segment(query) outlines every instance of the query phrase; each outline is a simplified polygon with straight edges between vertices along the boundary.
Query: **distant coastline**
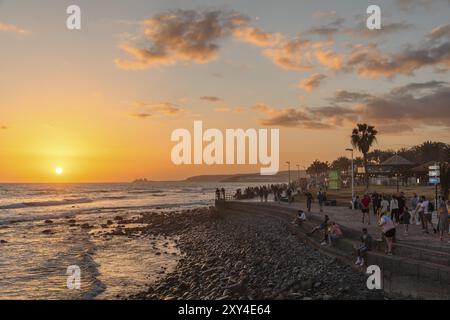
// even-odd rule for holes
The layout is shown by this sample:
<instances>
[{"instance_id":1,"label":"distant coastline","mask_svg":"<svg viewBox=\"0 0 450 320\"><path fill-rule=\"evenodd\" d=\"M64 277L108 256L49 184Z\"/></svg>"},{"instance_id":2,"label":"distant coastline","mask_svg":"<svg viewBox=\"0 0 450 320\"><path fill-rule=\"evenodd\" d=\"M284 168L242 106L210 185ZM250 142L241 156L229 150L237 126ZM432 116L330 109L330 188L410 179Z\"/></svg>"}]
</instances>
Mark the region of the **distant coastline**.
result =
<instances>
[{"instance_id":1,"label":"distant coastline","mask_svg":"<svg viewBox=\"0 0 450 320\"><path fill-rule=\"evenodd\" d=\"M274 175L262 175L259 173L237 174L228 174L206 175L198 175L186 178L177 182L219 182L223 183L250 182L281 182L288 181L289 177L289 171L281 171ZM291 178L296 178L299 174L301 178L305 178L307 173L303 170L299 172L295 171L291 171ZM133 181L133 183L151 183L156 181L149 180L145 178L141 178Z\"/></svg>"}]
</instances>

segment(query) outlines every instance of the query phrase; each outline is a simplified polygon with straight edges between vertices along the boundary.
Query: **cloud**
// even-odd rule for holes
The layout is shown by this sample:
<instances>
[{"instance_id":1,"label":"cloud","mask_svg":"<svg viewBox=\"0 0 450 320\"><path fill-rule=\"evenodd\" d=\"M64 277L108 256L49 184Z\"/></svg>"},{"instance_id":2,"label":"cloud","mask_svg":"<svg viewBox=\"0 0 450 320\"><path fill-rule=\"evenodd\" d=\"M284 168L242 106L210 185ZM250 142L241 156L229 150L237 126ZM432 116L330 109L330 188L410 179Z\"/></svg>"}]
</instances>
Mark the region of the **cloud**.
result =
<instances>
[{"instance_id":1,"label":"cloud","mask_svg":"<svg viewBox=\"0 0 450 320\"><path fill-rule=\"evenodd\" d=\"M12 24L4 23L0 22L0 32L5 32L14 33L20 35L27 35L31 32L18 26Z\"/></svg>"},{"instance_id":2,"label":"cloud","mask_svg":"<svg viewBox=\"0 0 450 320\"><path fill-rule=\"evenodd\" d=\"M372 30L368 29L365 24L367 22L365 21L360 22L358 26L354 27L346 28L342 31L342 33L352 37L373 38L378 37L397 32L410 29L414 27L412 24L404 22L383 23L380 30Z\"/></svg>"},{"instance_id":3,"label":"cloud","mask_svg":"<svg viewBox=\"0 0 450 320\"><path fill-rule=\"evenodd\" d=\"M132 114L133 117L138 118L147 118L153 116L175 116L186 113L186 110L172 103L168 102L157 102L157 103L141 101L134 101L134 106L140 109L144 109L146 111L140 111Z\"/></svg>"},{"instance_id":4,"label":"cloud","mask_svg":"<svg viewBox=\"0 0 450 320\"><path fill-rule=\"evenodd\" d=\"M320 11L315 11L312 15L313 18L320 18L335 17L337 15L336 11L332 10L318 10Z\"/></svg>"},{"instance_id":5,"label":"cloud","mask_svg":"<svg viewBox=\"0 0 450 320\"><path fill-rule=\"evenodd\" d=\"M436 27L416 46L409 45L404 47L397 53L383 53L376 43L359 44L346 46L344 51L337 51L331 36L336 33L352 37L372 38L410 28L411 24L403 22L383 23L383 30L370 31L359 21L360 27L343 28L344 19L332 14L333 20L323 26L310 29L306 34L315 34L328 36L326 40L310 40L300 33L294 37L289 37L280 33L271 33L250 25L251 21L248 17L235 11L210 11L175 10L162 13L142 22L143 30L141 38L122 42L119 47L132 58L128 59L116 59L115 63L120 69L139 70L160 66L172 65L182 62L202 64L208 63L217 57L220 42L231 35L237 40L261 48L261 54L283 69L291 71L324 73L326 71L336 72L340 71L355 72L361 77L376 78L381 77L392 78L398 75L412 76L418 70L425 67L432 67L436 71L446 71L450 66L450 25Z\"/></svg>"},{"instance_id":6,"label":"cloud","mask_svg":"<svg viewBox=\"0 0 450 320\"><path fill-rule=\"evenodd\" d=\"M415 48L410 46L398 53L392 54L384 54L378 49L376 44L360 45L354 46L348 55L347 66L356 70L360 75L368 77L375 78L382 76L391 78L399 74L410 76L419 69L430 66L438 70L447 70L450 66L450 40L445 41L433 42L425 42Z\"/></svg>"},{"instance_id":7,"label":"cloud","mask_svg":"<svg viewBox=\"0 0 450 320\"><path fill-rule=\"evenodd\" d=\"M405 86L395 88L385 95L377 97L374 97L361 107L363 114L374 121L387 124L395 124L396 122L405 123L415 126L442 126L450 128L450 110L448 102L450 99L450 87L448 83L433 81L423 83L412 83Z\"/></svg>"},{"instance_id":8,"label":"cloud","mask_svg":"<svg viewBox=\"0 0 450 320\"><path fill-rule=\"evenodd\" d=\"M314 54L318 62L323 66L334 71L337 71L342 69L344 65L344 61L345 57L343 54L334 53L333 51L329 50L318 49L316 50L315 50Z\"/></svg>"},{"instance_id":9,"label":"cloud","mask_svg":"<svg viewBox=\"0 0 450 320\"><path fill-rule=\"evenodd\" d=\"M147 113L132 113L131 116L135 118L138 118L143 119L147 118L151 116L151 114Z\"/></svg>"},{"instance_id":10,"label":"cloud","mask_svg":"<svg viewBox=\"0 0 450 320\"><path fill-rule=\"evenodd\" d=\"M343 90L341 90L336 92L334 97L330 99L328 99L335 103L347 103L364 102L374 96L371 95L366 93L354 92Z\"/></svg>"},{"instance_id":11,"label":"cloud","mask_svg":"<svg viewBox=\"0 0 450 320\"><path fill-rule=\"evenodd\" d=\"M253 110L266 115L266 118L260 119L259 121L261 125L266 126L294 127L298 127L312 129L318 129L331 128L331 125L324 123L317 117L306 108L301 108L289 107L278 109L265 104L260 103L252 107L252 111Z\"/></svg>"},{"instance_id":12,"label":"cloud","mask_svg":"<svg viewBox=\"0 0 450 320\"><path fill-rule=\"evenodd\" d=\"M301 88L305 90L306 91L310 92L314 89L320 86L321 82L325 79L327 78L327 76L322 74L317 73L312 75L311 76L300 81L299 86Z\"/></svg>"},{"instance_id":13,"label":"cloud","mask_svg":"<svg viewBox=\"0 0 450 320\"><path fill-rule=\"evenodd\" d=\"M124 69L146 69L163 65L170 65L184 61L200 64L205 64L216 58L219 48L219 41L230 35L233 30L248 22L248 18L234 11L212 11L174 10L159 14L142 22L143 30L142 40L139 45L136 41L120 43L120 48L132 58L130 59L116 59L115 62L118 67Z\"/></svg>"},{"instance_id":14,"label":"cloud","mask_svg":"<svg viewBox=\"0 0 450 320\"><path fill-rule=\"evenodd\" d=\"M327 24L320 26L314 27L308 30L307 33L309 34L313 34L323 36L330 37L341 32L341 29L342 25L345 21L345 19L341 17L336 17L334 20Z\"/></svg>"},{"instance_id":15,"label":"cloud","mask_svg":"<svg viewBox=\"0 0 450 320\"><path fill-rule=\"evenodd\" d=\"M262 47L266 47L271 46L279 42L282 36L278 33L267 33L260 29L255 27L245 27L241 28L238 28L234 30L233 34L235 38L241 41L257 46Z\"/></svg>"},{"instance_id":16,"label":"cloud","mask_svg":"<svg viewBox=\"0 0 450 320\"><path fill-rule=\"evenodd\" d=\"M298 36L297 38L285 40L275 47L263 49L263 55L270 59L273 63L286 70L301 71L307 71L313 69L314 65L313 60L313 42Z\"/></svg>"},{"instance_id":17,"label":"cloud","mask_svg":"<svg viewBox=\"0 0 450 320\"><path fill-rule=\"evenodd\" d=\"M431 81L422 83L410 83L406 85L400 87L396 87L392 89L391 93L398 95L411 94L415 95L422 94L428 90L432 90L431 91L439 89L444 88L447 86L447 82L441 81L436 81L435 80Z\"/></svg>"},{"instance_id":18,"label":"cloud","mask_svg":"<svg viewBox=\"0 0 450 320\"><path fill-rule=\"evenodd\" d=\"M431 127L450 130L450 110L448 102L450 98L450 84L446 82L434 81L421 83L411 83L404 86L394 88L388 93L376 96L364 93L359 93L344 91L338 91L332 99L334 105L319 107L300 107L274 108L264 104L254 105L253 110L266 116L259 120L261 124L271 126L294 127L313 129L323 129L350 126L359 121L368 122L378 127L382 133L397 133L418 130Z\"/></svg>"},{"instance_id":19,"label":"cloud","mask_svg":"<svg viewBox=\"0 0 450 320\"><path fill-rule=\"evenodd\" d=\"M435 5L438 3L445 3L450 5L450 1L448 0L395 0L395 3L401 10L406 11L410 11L419 8L423 8L430 9Z\"/></svg>"},{"instance_id":20,"label":"cloud","mask_svg":"<svg viewBox=\"0 0 450 320\"><path fill-rule=\"evenodd\" d=\"M409 23L403 22L397 22L389 23L383 22L381 30L371 30L366 27L366 17L358 18L355 26L353 26L356 23L352 23L352 26L345 26L344 27L345 19L341 17L337 17L336 14L329 17L335 17L332 21L319 26L313 27L306 31L306 33L312 35L316 35L331 38L336 35L344 35L354 37L369 38L373 38L409 29L413 27L413 25Z\"/></svg>"},{"instance_id":21,"label":"cloud","mask_svg":"<svg viewBox=\"0 0 450 320\"><path fill-rule=\"evenodd\" d=\"M262 42L257 45L263 47L262 54L269 59L276 65L286 70L295 71L311 71L317 67L322 66L333 71L337 71L343 68L344 55L333 52L331 49L334 43L330 40L326 41L314 41L306 38L300 34L293 38L288 38L280 34L276 34L276 36L273 36L274 41L267 42L268 46L263 46Z\"/></svg>"},{"instance_id":22,"label":"cloud","mask_svg":"<svg viewBox=\"0 0 450 320\"><path fill-rule=\"evenodd\" d=\"M240 114L246 111L247 110L243 107L240 107L240 106L232 108L227 106L222 106L224 107L220 107L214 108L214 112L221 113L229 113Z\"/></svg>"},{"instance_id":23,"label":"cloud","mask_svg":"<svg viewBox=\"0 0 450 320\"><path fill-rule=\"evenodd\" d=\"M1 124L0 129L5 130L9 128L5 125L2 125Z\"/></svg>"},{"instance_id":24,"label":"cloud","mask_svg":"<svg viewBox=\"0 0 450 320\"><path fill-rule=\"evenodd\" d=\"M204 96L199 98L201 99L201 100L214 103L218 102L222 102L223 100L221 98L213 96Z\"/></svg>"},{"instance_id":25,"label":"cloud","mask_svg":"<svg viewBox=\"0 0 450 320\"><path fill-rule=\"evenodd\" d=\"M438 40L444 38L450 38L450 24L446 24L448 25L439 26L433 29L432 30L427 36L429 39L434 40Z\"/></svg>"}]
</instances>

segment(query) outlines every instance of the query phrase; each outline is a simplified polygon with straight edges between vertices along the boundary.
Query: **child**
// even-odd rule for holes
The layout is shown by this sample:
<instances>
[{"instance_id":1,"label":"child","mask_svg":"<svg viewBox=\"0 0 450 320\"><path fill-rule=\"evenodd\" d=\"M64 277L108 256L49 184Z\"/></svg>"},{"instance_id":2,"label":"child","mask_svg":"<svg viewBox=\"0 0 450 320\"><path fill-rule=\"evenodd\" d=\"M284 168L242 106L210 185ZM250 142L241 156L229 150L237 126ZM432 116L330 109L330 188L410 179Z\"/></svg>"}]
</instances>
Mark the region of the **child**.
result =
<instances>
[{"instance_id":1,"label":"child","mask_svg":"<svg viewBox=\"0 0 450 320\"><path fill-rule=\"evenodd\" d=\"M361 244L358 248L356 253L357 257L357 259L355 263L356 265L363 266L364 264L364 258L365 252L370 251L371 251L372 247L372 238L368 233L367 228L363 228L362 231L363 233L360 238L361 242Z\"/></svg>"}]
</instances>

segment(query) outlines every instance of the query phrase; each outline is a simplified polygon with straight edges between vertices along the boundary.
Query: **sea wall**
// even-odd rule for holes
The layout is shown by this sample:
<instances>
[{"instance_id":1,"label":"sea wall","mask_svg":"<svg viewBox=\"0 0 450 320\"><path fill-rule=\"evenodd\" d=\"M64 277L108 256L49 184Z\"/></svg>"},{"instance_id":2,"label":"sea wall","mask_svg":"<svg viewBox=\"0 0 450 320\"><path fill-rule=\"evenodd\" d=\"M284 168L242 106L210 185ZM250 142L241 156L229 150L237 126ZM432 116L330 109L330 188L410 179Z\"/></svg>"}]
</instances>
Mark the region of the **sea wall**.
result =
<instances>
[{"instance_id":1,"label":"sea wall","mask_svg":"<svg viewBox=\"0 0 450 320\"><path fill-rule=\"evenodd\" d=\"M388 295L397 296L402 296L420 299L450 299L450 252L421 246L413 246L401 243L396 244L395 256L387 256L384 252L384 244L377 241L374 245L374 250L367 255L367 265L378 265L382 271L383 279L383 289ZM306 233L321 221L318 217L310 216L308 221L300 228L289 223L295 218L296 209L256 202L224 201L216 201L216 207L223 215L230 211L269 215L282 219L292 226L292 230L300 240L306 243L312 248L337 259L365 273L366 268L354 267L354 248L358 243L359 232L343 225L344 239L337 242L333 247L321 246L318 238L307 237Z\"/></svg>"}]
</instances>

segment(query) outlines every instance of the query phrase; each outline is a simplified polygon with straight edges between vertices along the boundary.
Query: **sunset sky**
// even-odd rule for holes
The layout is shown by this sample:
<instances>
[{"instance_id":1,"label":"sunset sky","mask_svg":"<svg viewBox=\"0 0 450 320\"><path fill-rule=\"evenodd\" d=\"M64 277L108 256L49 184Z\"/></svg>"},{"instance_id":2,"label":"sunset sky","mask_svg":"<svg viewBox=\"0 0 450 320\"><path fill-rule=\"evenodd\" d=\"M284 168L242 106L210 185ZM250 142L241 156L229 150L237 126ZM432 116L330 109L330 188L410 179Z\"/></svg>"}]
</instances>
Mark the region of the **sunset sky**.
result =
<instances>
[{"instance_id":1,"label":"sunset sky","mask_svg":"<svg viewBox=\"0 0 450 320\"><path fill-rule=\"evenodd\" d=\"M288 1L244 0L239 1L145 0L114 1L0 0L0 182L120 182L144 177L155 180L181 179L198 174L257 172L260 166L174 166L169 156L174 143L170 141L171 132L179 127L192 130L193 120L202 120L206 128L280 128L280 169L285 170L285 160L306 167L315 159L330 161L345 153L352 128L360 121L375 125L380 132L376 149L409 147L430 140L450 143L450 0L337 1L297 0ZM369 31L365 26L366 9L369 4L379 4L382 11L382 30ZM72 4L80 5L82 14L82 31L66 29L66 8ZM63 174L55 174L56 168L64 168Z\"/></svg>"}]
</instances>

